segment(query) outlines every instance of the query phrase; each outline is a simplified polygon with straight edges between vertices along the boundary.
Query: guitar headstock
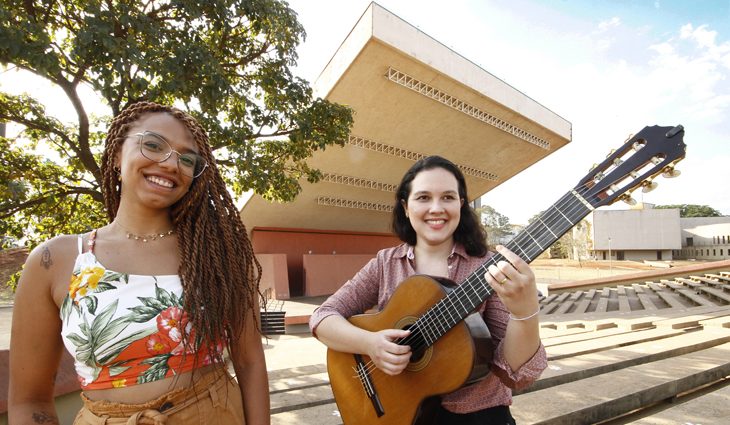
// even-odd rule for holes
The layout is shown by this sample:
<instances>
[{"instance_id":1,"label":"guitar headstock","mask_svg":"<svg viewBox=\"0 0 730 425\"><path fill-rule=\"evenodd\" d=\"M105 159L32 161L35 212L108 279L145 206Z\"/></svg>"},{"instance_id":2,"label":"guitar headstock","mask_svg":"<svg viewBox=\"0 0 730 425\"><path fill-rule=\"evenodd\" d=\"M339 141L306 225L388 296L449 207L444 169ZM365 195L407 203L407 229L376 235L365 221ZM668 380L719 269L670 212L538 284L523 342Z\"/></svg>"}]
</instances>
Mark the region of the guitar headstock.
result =
<instances>
[{"instance_id":1,"label":"guitar headstock","mask_svg":"<svg viewBox=\"0 0 730 425\"><path fill-rule=\"evenodd\" d=\"M613 203L620 199L631 203L630 193L640 186L646 192L655 188L657 183L652 180L661 173L664 177L674 177L679 175L679 171L674 169L675 164L685 157L686 146L683 140L684 128L679 125L674 127L648 126L628 139L621 147L614 151L602 162L594 167L579 183L574 190L595 208Z\"/></svg>"}]
</instances>

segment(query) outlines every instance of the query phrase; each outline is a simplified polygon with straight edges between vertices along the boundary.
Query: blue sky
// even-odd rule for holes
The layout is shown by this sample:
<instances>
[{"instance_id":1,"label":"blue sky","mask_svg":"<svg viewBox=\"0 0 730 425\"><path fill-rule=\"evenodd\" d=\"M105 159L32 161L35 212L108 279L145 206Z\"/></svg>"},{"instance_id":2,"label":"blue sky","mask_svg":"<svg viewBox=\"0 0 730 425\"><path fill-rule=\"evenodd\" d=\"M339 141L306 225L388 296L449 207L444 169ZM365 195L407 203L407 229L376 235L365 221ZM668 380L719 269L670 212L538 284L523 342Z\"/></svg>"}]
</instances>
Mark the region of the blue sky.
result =
<instances>
[{"instance_id":1,"label":"blue sky","mask_svg":"<svg viewBox=\"0 0 730 425\"><path fill-rule=\"evenodd\" d=\"M483 201L518 224L525 224L528 218L550 206L585 175L592 164L601 161L611 149L619 147L629 134L637 132L647 125L685 125L688 155L678 166L683 175L673 180L659 179L659 189L645 195L637 194L637 200L657 204L707 204L730 216L730 0L703 1L555 0L534 1L530 0L380 0L379 4L572 123L574 141L485 195ZM309 37L299 48L298 75L313 82L369 4L366 0L290 0ZM63 120L73 120L63 94L48 83L11 71L0 74L0 89L15 93L25 91L48 100L48 112ZM109 112L101 103L92 109L101 114Z\"/></svg>"},{"instance_id":2,"label":"blue sky","mask_svg":"<svg viewBox=\"0 0 730 425\"><path fill-rule=\"evenodd\" d=\"M486 194L483 201L509 217L512 223L523 224L528 218L551 205L585 175L591 165L601 161L609 151L621 145L628 135L637 132L647 125L685 125L688 155L678 166L683 175L675 179L658 179L659 188L648 194L635 193L637 200L655 204L704 203L730 215L730 99L730 1L598 1L464 0L444 1L381 0L379 4L566 119L573 124L573 142ZM370 1L293 0L288 3L296 11L308 34L307 41L299 48L300 61L297 73L313 82Z\"/></svg>"}]
</instances>

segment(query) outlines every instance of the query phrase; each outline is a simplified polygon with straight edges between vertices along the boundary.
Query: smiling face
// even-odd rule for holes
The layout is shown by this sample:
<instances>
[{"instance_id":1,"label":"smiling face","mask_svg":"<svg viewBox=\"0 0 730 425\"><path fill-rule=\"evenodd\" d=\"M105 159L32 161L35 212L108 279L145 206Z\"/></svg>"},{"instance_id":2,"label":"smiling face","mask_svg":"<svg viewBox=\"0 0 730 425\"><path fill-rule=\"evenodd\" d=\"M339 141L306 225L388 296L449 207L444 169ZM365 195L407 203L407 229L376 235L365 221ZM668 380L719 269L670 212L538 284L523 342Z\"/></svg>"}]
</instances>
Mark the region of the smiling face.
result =
<instances>
[{"instance_id":1,"label":"smiling face","mask_svg":"<svg viewBox=\"0 0 730 425\"><path fill-rule=\"evenodd\" d=\"M410 185L410 192L404 206L409 220L417 235L417 244L426 244L434 246L439 246L443 244L453 244L453 235L458 226L460 219L460 211L463 201L459 196L457 179L452 173L442 168L432 168L420 172L415 176Z\"/></svg>"},{"instance_id":2,"label":"smiling face","mask_svg":"<svg viewBox=\"0 0 730 425\"><path fill-rule=\"evenodd\" d=\"M115 166L120 170L122 185L122 191L121 198L122 202L131 201L145 207L158 209L163 208L168 208L183 197L189 189L194 179L182 173L178 162L178 155L174 152L165 160L159 163L146 158L140 150L140 138L135 134L147 132L152 132L161 136L170 146L174 150L181 153L197 153L196 143L191 133L183 123L167 113L151 113L142 116L130 129L124 142L116 156Z\"/></svg>"}]
</instances>

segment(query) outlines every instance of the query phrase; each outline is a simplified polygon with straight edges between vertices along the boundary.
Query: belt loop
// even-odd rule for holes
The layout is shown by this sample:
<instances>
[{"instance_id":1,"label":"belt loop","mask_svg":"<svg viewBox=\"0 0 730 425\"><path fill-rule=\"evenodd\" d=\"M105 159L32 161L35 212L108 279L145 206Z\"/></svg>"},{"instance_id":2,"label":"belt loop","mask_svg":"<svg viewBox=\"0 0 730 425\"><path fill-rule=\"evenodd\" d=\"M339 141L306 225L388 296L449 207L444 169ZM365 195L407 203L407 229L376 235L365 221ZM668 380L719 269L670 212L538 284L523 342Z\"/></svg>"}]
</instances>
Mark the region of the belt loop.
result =
<instances>
[{"instance_id":1,"label":"belt loop","mask_svg":"<svg viewBox=\"0 0 730 425\"><path fill-rule=\"evenodd\" d=\"M208 389L209 394L212 402L212 406L214 407L218 407L219 405L219 399L217 389L218 385L211 385Z\"/></svg>"}]
</instances>

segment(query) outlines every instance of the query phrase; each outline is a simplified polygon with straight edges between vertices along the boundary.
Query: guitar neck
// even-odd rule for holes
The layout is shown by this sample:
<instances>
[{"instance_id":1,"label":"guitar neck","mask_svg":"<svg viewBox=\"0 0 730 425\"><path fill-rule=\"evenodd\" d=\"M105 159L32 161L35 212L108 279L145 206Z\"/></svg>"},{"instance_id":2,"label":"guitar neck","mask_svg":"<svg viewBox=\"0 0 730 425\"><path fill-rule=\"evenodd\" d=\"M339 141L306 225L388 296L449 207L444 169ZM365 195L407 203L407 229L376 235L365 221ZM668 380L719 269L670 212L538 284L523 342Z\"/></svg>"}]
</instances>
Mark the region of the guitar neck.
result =
<instances>
[{"instance_id":1,"label":"guitar neck","mask_svg":"<svg viewBox=\"0 0 730 425\"><path fill-rule=\"evenodd\" d=\"M495 291L484 278L489 266L505 259L501 254L496 253L480 266L458 286L417 320L415 325L422 334L426 343L430 345L472 312ZM546 210L509 242L504 245L524 260L530 263L568 231L593 209L583 196L573 189L561 197L559 201Z\"/></svg>"}]
</instances>

